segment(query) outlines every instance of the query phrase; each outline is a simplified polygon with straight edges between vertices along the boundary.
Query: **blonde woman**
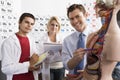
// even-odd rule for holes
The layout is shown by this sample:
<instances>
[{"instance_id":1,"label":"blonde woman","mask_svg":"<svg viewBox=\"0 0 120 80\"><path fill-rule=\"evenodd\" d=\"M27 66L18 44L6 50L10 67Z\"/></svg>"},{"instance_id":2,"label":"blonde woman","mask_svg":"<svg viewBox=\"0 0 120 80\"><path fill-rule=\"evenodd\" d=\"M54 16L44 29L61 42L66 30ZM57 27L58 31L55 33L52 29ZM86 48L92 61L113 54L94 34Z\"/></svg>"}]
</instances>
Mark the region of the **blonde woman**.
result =
<instances>
[{"instance_id":1,"label":"blonde woman","mask_svg":"<svg viewBox=\"0 0 120 80\"><path fill-rule=\"evenodd\" d=\"M47 34L43 37L46 37L46 40L44 40L45 42L50 43L62 43L62 39L61 39L59 31L60 31L60 23L57 17L54 16L50 18L47 25ZM63 66L61 54L61 51L57 51L59 52L54 52L54 57L53 57L51 62L50 65L50 74L51 80L62 80L64 76L65 71Z\"/></svg>"}]
</instances>

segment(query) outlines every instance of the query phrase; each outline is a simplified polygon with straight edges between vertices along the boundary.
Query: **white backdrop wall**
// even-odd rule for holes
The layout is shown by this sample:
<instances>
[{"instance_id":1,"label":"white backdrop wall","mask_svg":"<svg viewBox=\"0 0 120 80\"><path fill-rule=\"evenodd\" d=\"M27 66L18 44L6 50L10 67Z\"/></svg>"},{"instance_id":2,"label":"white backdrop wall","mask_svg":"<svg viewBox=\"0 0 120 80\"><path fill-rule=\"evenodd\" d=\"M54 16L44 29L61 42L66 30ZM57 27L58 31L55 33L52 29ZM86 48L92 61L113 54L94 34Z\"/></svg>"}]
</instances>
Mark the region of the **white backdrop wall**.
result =
<instances>
[{"instance_id":1,"label":"white backdrop wall","mask_svg":"<svg viewBox=\"0 0 120 80\"><path fill-rule=\"evenodd\" d=\"M4 40L10 35L17 31L18 29L18 25L17 25L19 13L21 12L21 0L0 0L0 47L1 49L1 45L3 41ZM1 53L0 55L0 61L1 59Z\"/></svg>"}]
</instances>

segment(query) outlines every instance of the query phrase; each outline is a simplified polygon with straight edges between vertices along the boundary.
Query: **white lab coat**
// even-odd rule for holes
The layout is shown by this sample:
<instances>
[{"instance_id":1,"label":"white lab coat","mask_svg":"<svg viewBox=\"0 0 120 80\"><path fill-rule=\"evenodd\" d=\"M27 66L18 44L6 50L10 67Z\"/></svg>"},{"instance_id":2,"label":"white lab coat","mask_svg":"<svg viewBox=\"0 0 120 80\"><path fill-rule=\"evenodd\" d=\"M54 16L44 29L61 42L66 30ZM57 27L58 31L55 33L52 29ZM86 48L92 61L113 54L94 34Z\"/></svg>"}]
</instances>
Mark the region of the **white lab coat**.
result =
<instances>
[{"instance_id":1,"label":"white lab coat","mask_svg":"<svg viewBox=\"0 0 120 80\"><path fill-rule=\"evenodd\" d=\"M12 80L13 74L17 74L26 73L28 72L28 68L30 64L29 64L28 60L27 62L19 63L21 53L21 49L19 41L15 34L9 37L9 38L4 41L1 48L3 49L1 49L2 57L2 72L6 74L7 76L7 80ZM29 35L28 37L30 45L30 55L31 57L34 52L36 53L37 52L35 48L36 48L35 45L35 43L32 38L31 39ZM38 72L36 71L33 72L35 80L38 80Z\"/></svg>"}]
</instances>

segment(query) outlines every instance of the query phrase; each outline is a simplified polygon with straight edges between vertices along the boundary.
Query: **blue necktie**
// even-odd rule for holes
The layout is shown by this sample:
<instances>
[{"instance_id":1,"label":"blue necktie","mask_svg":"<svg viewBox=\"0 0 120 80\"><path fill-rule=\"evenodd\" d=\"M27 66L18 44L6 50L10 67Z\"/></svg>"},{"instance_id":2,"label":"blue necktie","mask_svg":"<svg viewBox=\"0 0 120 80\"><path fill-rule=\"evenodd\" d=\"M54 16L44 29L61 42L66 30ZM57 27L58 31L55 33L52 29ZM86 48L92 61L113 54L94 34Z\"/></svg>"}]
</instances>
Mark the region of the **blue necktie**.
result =
<instances>
[{"instance_id":1,"label":"blue necktie","mask_svg":"<svg viewBox=\"0 0 120 80\"><path fill-rule=\"evenodd\" d=\"M82 32L79 36L79 39L77 45L77 49L81 48L85 48L85 36ZM83 70L84 66L84 57L80 62L75 68L74 70L74 74L80 74L76 71L79 70Z\"/></svg>"}]
</instances>

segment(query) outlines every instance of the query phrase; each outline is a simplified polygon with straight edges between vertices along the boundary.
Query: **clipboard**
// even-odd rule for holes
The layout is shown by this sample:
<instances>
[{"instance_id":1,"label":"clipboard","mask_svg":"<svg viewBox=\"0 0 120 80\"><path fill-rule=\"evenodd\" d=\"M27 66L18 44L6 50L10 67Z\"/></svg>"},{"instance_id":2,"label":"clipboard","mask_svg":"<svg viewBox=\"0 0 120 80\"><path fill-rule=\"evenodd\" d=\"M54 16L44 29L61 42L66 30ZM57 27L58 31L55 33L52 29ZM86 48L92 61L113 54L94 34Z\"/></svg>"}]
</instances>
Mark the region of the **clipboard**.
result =
<instances>
[{"instance_id":1,"label":"clipboard","mask_svg":"<svg viewBox=\"0 0 120 80\"><path fill-rule=\"evenodd\" d=\"M48 54L48 52L44 52L46 53L42 53L39 57L39 60L37 62L34 66L38 66L39 65L47 58Z\"/></svg>"}]
</instances>

